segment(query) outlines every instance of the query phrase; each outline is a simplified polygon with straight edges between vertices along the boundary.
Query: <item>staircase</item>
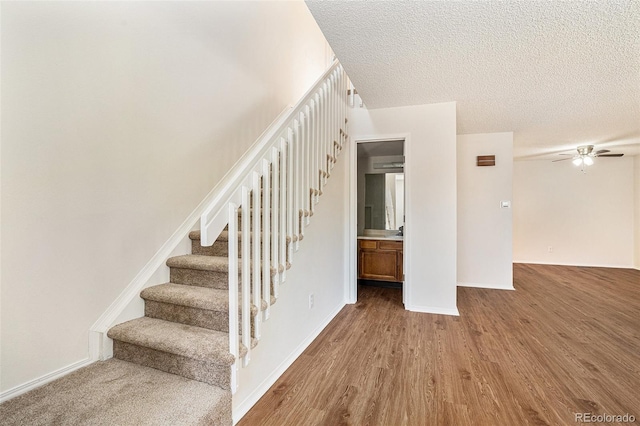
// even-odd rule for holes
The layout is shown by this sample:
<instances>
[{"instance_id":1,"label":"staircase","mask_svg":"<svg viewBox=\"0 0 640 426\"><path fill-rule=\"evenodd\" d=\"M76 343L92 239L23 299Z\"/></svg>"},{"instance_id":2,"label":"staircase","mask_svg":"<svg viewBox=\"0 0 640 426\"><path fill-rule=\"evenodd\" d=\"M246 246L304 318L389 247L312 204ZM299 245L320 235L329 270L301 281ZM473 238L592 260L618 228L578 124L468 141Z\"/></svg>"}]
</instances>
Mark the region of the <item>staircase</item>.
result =
<instances>
[{"instance_id":1,"label":"staircase","mask_svg":"<svg viewBox=\"0 0 640 426\"><path fill-rule=\"evenodd\" d=\"M189 236L192 242L192 254L168 258L167 265L170 269L170 282L146 288L139 294L145 302L145 316L116 326L109 330L108 336L114 340L114 357L123 360L140 364L230 390L230 367L235 361L229 350L229 269L228 246L229 232L225 229L211 247L202 247L200 241L200 231L192 231ZM250 315L252 324L259 312L266 310L267 302L262 300L260 308L251 304ZM247 348L241 345L240 352L241 357L247 353ZM271 306L277 301L273 296L270 301ZM252 347L256 346L257 340L253 337Z\"/></svg>"},{"instance_id":2,"label":"staircase","mask_svg":"<svg viewBox=\"0 0 640 426\"><path fill-rule=\"evenodd\" d=\"M304 238L304 229L309 223L337 157L348 139L346 118L349 82L340 65L336 61L309 92L287 114L271 126L225 178L221 189L202 215L200 231L191 231L192 254L168 258L166 264L170 269L170 282L146 288L139 294L145 304L145 316L112 327L107 334L113 341L113 357L216 386L230 395L237 389L237 368L249 364L252 350L259 342L261 334L286 279L286 271L294 265L294 257Z\"/></svg>"},{"instance_id":3,"label":"staircase","mask_svg":"<svg viewBox=\"0 0 640 426\"><path fill-rule=\"evenodd\" d=\"M107 335L114 340L113 354L115 358L144 365L230 390L230 366L235 362L229 351L228 257L193 254L169 258L166 265L170 267L170 282L145 289L139 294L145 300L145 317L114 326ZM199 238L193 243L199 243Z\"/></svg>"}]
</instances>

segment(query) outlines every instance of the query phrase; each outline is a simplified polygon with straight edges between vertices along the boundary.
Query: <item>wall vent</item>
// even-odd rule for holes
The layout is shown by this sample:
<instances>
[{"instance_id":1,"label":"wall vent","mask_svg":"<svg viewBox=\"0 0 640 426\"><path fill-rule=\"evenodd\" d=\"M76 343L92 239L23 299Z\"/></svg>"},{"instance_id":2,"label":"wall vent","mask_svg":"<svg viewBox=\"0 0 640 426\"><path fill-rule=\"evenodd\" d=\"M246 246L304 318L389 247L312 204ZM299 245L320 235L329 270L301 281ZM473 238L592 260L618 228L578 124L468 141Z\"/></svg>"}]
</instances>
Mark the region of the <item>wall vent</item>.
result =
<instances>
[{"instance_id":1,"label":"wall vent","mask_svg":"<svg viewBox=\"0 0 640 426\"><path fill-rule=\"evenodd\" d=\"M477 166L495 166L495 155L486 155L484 156L477 156Z\"/></svg>"}]
</instances>

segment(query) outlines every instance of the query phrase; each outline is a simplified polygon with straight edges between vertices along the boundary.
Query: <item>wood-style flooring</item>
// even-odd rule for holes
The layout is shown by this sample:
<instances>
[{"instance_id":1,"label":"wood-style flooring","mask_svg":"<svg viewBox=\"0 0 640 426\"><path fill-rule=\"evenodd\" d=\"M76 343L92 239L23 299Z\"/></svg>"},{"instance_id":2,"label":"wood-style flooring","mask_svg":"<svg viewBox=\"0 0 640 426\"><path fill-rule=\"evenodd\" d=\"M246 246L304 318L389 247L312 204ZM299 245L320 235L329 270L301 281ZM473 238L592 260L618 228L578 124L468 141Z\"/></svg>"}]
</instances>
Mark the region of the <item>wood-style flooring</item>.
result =
<instances>
[{"instance_id":1,"label":"wood-style flooring","mask_svg":"<svg viewBox=\"0 0 640 426\"><path fill-rule=\"evenodd\" d=\"M575 413L622 415L629 412L640 423L640 270L515 264L514 269L514 291L458 288L459 317L414 313L403 310L400 289L360 287L358 304L346 306L319 336L240 422L241 426L270 425L514 425L576 425Z\"/></svg>"}]
</instances>

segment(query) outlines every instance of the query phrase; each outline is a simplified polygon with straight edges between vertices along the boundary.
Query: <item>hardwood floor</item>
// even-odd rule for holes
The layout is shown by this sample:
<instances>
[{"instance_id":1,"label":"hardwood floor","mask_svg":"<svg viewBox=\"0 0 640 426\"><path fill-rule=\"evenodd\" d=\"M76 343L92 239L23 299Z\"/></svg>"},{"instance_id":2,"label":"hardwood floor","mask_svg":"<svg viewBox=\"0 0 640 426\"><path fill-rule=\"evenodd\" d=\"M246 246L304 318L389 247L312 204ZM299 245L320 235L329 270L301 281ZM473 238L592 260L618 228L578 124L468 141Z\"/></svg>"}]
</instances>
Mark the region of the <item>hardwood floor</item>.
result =
<instances>
[{"instance_id":1,"label":"hardwood floor","mask_svg":"<svg viewBox=\"0 0 640 426\"><path fill-rule=\"evenodd\" d=\"M415 313L403 311L400 289L360 287L358 304L346 306L331 323L240 422L241 426L270 425L576 425L574 413L621 415L629 413L640 423L640 271L620 269L515 264L514 270L515 291L458 288L459 317Z\"/></svg>"}]
</instances>

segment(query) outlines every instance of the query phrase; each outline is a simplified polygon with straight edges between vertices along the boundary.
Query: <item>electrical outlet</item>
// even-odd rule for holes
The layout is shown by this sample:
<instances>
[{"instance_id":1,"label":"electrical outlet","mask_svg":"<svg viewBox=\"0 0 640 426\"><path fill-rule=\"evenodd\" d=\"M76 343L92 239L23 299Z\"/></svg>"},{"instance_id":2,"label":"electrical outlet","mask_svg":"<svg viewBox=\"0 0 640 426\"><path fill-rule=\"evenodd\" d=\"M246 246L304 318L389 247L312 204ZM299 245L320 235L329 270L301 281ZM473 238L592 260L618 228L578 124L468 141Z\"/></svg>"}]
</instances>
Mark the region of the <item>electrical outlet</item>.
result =
<instances>
[{"instance_id":1,"label":"electrical outlet","mask_svg":"<svg viewBox=\"0 0 640 426\"><path fill-rule=\"evenodd\" d=\"M309 309L312 309L314 306L314 294L310 294L309 297Z\"/></svg>"},{"instance_id":2,"label":"electrical outlet","mask_svg":"<svg viewBox=\"0 0 640 426\"><path fill-rule=\"evenodd\" d=\"M553 248L552 246L548 246L548 253L552 253L553 252Z\"/></svg>"}]
</instances>

